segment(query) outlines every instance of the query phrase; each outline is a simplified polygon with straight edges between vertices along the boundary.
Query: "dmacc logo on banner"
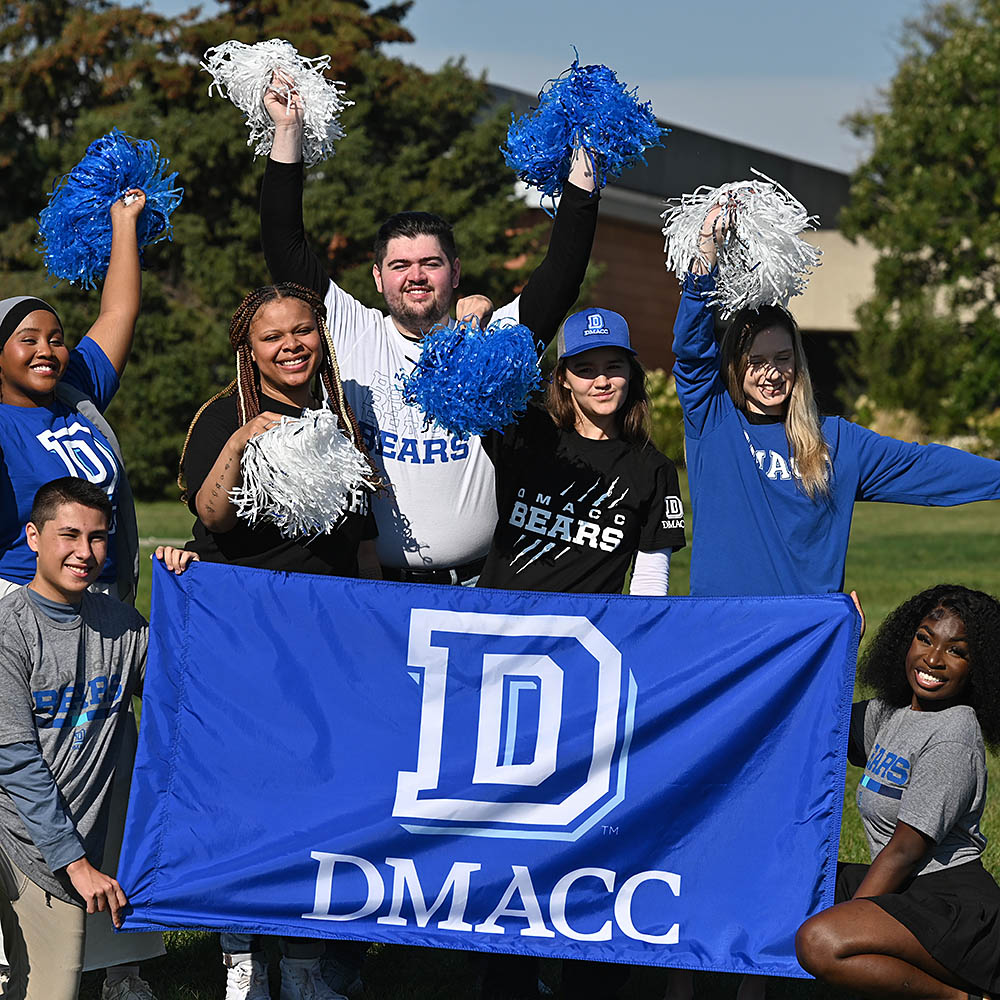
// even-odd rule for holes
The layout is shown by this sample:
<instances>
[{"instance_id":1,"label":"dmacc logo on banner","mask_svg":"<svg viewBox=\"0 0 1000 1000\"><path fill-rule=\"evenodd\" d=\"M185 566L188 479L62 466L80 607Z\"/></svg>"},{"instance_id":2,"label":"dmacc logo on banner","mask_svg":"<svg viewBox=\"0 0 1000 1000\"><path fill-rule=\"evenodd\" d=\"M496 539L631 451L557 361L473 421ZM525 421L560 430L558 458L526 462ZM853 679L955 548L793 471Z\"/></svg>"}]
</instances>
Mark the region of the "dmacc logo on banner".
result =
<instances>
[{"instance_id":1,"label":"dmacc logo on banner","mask_svg":"<svg viewBox=\"0 0 1000 1000\"><path fill-rule=\"evenodd\" d=\"M802 598L668 599L500 592L303 576L201 563L178 578L156 566L143 719L119 877L132 904L125 930L189 927L311 937L321 936L799 977L792 938L802 920L832 902L857 632L854 609L844 595Z\"/></svg>"},{"instance_id":2,"label":"dmacc logo on banner","mask_svg":"<svg viewBox=\"0 0 1000 1000\"><path fill-rule=\"evenodd\" d=\"M623 800L637 689L634 675L623 671L621 653L585 616L526 616L415 609L411 611L407 662L422 689L417 770L399 772L393 815L423 822L403 824L412 833L576 840ZM475 643L473 655L482 665L478 713L465 718L446 711L449 656L461 641ZM558 768L560 737L565 735L562 709L567 700L592 709L590 760L576 761L568 779ZM497 797L497 788L522 789L521 798ZM434 634L454 636L455 646L431 639ZM472 722L473 734L449 732ZM513 651L488 651L490 640ZM474 758L461 753L469 745L474 746ZM572 699L564 689L571 686L578 690ZM444 760L452 760L458 767L445 767ZM471 774L462 766L472 760Z\"/></svg>"}]
</instances>

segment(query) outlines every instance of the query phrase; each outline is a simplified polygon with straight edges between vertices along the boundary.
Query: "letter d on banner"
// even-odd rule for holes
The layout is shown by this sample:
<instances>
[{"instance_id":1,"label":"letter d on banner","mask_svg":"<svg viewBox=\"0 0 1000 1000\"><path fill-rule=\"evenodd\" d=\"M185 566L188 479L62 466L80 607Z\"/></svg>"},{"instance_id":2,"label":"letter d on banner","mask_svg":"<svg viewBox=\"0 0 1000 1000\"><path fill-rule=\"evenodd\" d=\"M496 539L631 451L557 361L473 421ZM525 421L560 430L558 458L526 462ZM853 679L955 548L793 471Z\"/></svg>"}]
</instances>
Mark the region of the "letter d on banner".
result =
<instances>
[{"instance_id":1,"label":"letter d on banner","mask_svg":"<svg viewBox=\"0 0 1000 1000\"><path fill-rule=\"evenodd\" d=\"M310 856L319 863L319 870L317 874L314 907L311 913L302 914L303 918L336 921L349 921L362 919L369 916L381 907L384 899L384 884L377 869L370 861L358 856L312 851ZM331 911L334 868L338 862L353 865L359 869L364 876L367 884L367 897L364 903L354 911L344 914L332 914Z\"/></svg>"},{"instance_id":2,"label":"letter d on banner","mask_svg":"<svg viewBox=\"0 0 1000 1000\"><path fill-rule=\"evenodd\" d=\"M631 671L623 676L621 653L587 617L566 615L509 615L413 608L410 617L408 667L422 669L422 693L416 771L398 771L393 816L423 822L401 824L411 833L575 841L624 800L628 753L633 729L637 687ZM458 656L463 683L479 685L478 719L447 717L445 707L451 656ZM558 773L561 739L579 738L583 723L590 732L589 767L565 775ZM471 739L452 738L445 753L447 729L475 727ZM567 711L575 721L574 731L567 734ZM460 758L474 746L474 758L466 763ZM525 789L520 797L503 790L512 787Z\"/></svg>"}]
</instances>

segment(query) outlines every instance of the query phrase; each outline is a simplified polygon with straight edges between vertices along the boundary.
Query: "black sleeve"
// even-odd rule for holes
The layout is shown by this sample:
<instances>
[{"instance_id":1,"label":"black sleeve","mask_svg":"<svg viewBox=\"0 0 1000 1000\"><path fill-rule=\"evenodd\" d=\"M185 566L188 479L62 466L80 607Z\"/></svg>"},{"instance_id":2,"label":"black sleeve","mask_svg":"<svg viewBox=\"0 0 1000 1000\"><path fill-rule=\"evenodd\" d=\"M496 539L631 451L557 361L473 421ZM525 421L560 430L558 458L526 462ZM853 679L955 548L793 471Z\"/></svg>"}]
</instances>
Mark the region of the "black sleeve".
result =
<instances>
[{"instance_id":1,"label":"black sleeve","mask_svg":"<svg viewBox=\"0 0 1000 1000\"><path fill-rule=\"evenodd\" d=\"M681 499L677 472L674 463L657 451L656 456L659 460L654 471L654 484L645 522L642 526L638 547L640 551L651 552L669 548L674 552L686 546L684 512Z\"/></svg>"},{"instance_id":2,"label":"black sleeve","mask_svg":"<svg viewBox=\"0 0 1000 1000\"><path fill-rule=\"evenodd\" d=\"M506 435L510 428L506 428L502 431L494 429L488 430L481 438L481 442L483 449L494 465L498 465L506 437Z\"/></svg>"},{"instance_id":3,"label":"black sleeve","mask_svg":"<svg viewBox=\"0 0 1000 1000\"><path fill-rule=\"evenodd\" d=\"M531 441L537 436L539 429L553 424L544 405L544 397L536 394L530 398L525 411L515 422L500 430L491 429L481 437L482 447L495 466L499 466L526 441Z\"/></svg>"},{"instance_id":4,"label":"black sleeve","mask_svg":"<svg viewBox=\"0 0 1000 1000\"><path fill-rule=\"evenodd\" d=\"M863 767L867 761L867 752L865 746L865 715L871 702L867 701L855 702L852 706L848 746L848 760L851 764Z\"/></svg>"},{"instance_id":5,"label":"black sleeve","mask_svg":"<svg viewBox=\"0 0 1000 1000\"><path fill-rule=\"evenodd\" d=\"M234 416L235 400L230 397L224 397L213 403L204 410L192 429L185 454L182 469L187 492L189 510L197 516L195 501L198 492L232 433L237 429Z\"/></svg>"},{"instance_id":6,"label":"black sleeve","mask_svg":"<svg viewBox=\"0 0 1000 1000\"><path fill-rule=\"evenodd\" d=\"M568 182L564 189L553 225L546 256L529 279L520 296L519 321L526 325L545 346L554 338L561 322L578 297L590 257L598 217L599 191L589 193Z\"/></svg>"},{"instance_id":7,"label":"black sleeve","mask_svg":"<svg viewBox=\"0 0 1000 1000\"><path fill-rule=\"evenodd\" d=\"M364 515L364 523L361 534L361 540L375 540L378 536L378 530L374 515L369 506L369 512Z\"/></svg>"},{"instance_id":8,"label":"black sleeve","mask_svg":"<svg viewBox=\"0 0 1000 1000\"><path fill-rule=\"evenodd\" d=\"M281 163L268 159L261 188L260 216L262 247L273 282L295 282L311 288L321 297L325 297L331 280L322 263L309 247L306 239L302 213L302 200L304 167L301 161L293 164Z\"/></svg>"}]
</instances>

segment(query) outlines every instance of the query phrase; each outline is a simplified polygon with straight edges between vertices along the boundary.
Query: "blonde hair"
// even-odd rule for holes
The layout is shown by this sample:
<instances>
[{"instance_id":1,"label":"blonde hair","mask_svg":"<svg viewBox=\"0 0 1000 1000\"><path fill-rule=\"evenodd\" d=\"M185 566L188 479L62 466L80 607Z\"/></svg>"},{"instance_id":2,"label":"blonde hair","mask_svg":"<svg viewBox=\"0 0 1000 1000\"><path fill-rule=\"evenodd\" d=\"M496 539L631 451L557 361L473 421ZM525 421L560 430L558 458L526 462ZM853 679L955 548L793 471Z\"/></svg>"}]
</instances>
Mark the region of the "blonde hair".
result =
<instances>
[{"instance_id":1,"label":"blonde hair","mask_svg":"<svg viewBox=\"0 0 1000 1000\"><path fill-rule=\"evenodd\" d=\"M748 407L743 386L752 344L758 332L768 327L777 326L786 330L792 339L795 368L795 378L783 419L794 472L809 499L829 496L831 464L828 446L824 438L800 332L791 314L779 306L763 306L756 309L744 309L737 313L724 334L721 346L721 372L728 391L735 405L746 414Z\"/></svg>"}]
</instances>

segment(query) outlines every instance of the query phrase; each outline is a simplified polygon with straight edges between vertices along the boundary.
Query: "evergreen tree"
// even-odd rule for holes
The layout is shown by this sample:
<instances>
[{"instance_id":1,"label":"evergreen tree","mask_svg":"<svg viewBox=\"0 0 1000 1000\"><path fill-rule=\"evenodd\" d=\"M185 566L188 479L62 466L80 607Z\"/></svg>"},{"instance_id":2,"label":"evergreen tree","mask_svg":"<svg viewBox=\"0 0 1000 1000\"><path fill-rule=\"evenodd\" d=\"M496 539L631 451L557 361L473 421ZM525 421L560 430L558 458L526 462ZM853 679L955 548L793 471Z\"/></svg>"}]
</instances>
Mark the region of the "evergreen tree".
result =
<instances>
[{"instance_id":1,"label":"evergreen tree","mask_svg":"<svg viewBox=\"0 0 1000 1000\"><path fill-rule=\"evenodd\" d=\"M0 18L0 183L13 194L0 209L0 294L40 293L60 309L71 341L87 329L97 312L97 293L50 286L33 246L38 217L51 183L81 158L89 142L116 126L132 136L156 139L185 189L185 200L174 216L174 238L148 250L143 303L132 361L108 416L119 433L138 495L157 497L172 483L188 423L201 402L232 378L227 320L245 292L269 280L259 245L258 191L265 160L253 158L241 114L230 102L207 95L210 77L198 67L205 49L231 38L250 43L273 37L288 38L304 56L331 55L330 77L344 81L353 106L342 118L347 134L333 158L307 171L305 210L311 240L341 285L371 306L380 304L371 279L371 244L380 221L406 207L435 211L454 222L463 262L463 287L503 300L537 262L538 233L518 227L523 208L512 196L512 176L497 150L505 135L506 114L489 110L488 89L457 61L430 75L386 53L385 45L413 40L403 25L408 2L372 10L364 0L341 0L317 6L312 0L228 0L219 16L198 20L194 14L172 19L98 0L7 3Z\"/></svg>"},{"instance_id":2,"label":"evergreen tree","mask_svg":"<svg viewBox=\"0 0 1000 1000\"><path fill-rule=\"evenodd\" d=\"M860 370L876 403L913 410L933 433L957 432L976 417L1000 405L1000 317L997 306L1000 258L1000 0L943 3L906 27L902 57L889 90L885 110L860 112L851 119L856 134L873 139L873 153L852 178L851 203L840 220L848 236L862 235L879 249L875 294L859 311L858 358Z\"/></svg>"}]
</instances>

